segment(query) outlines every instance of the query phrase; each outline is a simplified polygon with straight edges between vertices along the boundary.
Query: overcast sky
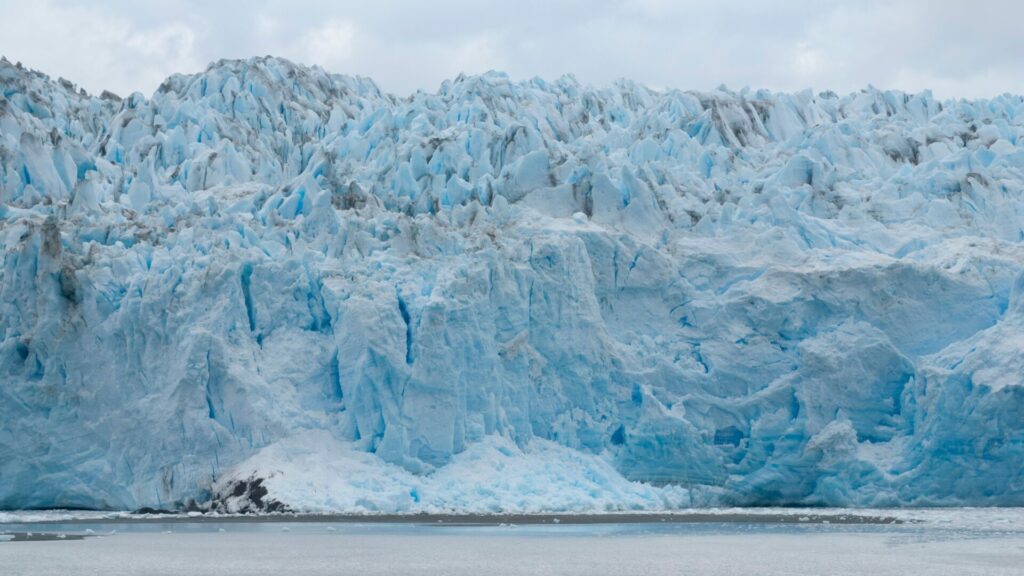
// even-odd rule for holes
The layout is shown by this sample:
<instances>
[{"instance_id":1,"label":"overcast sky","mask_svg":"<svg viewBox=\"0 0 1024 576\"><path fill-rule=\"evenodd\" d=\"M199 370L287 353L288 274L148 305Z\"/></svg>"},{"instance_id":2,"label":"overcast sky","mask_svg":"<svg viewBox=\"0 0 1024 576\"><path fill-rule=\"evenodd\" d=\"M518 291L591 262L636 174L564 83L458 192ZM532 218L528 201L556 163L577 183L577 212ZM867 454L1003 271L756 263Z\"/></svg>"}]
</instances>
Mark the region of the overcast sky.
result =
<instances>
[{"instance_id":1,"label":"overcast sky","mask_svg":"<svg viewBox=\"0 0 1024 576\"><path fill-rule=\"evenodd\" d=\"M55 76L63 76L96 93L106 88L124 95L136 90L149 94L172 72L200 72L211 60L272 54L340 73L370 76L385 90L404 95L417 89L434 90L447 77L496 69L508 72L515 80L538 76L549 79L571 72L583 83L603 85L624 76L656 88L709 89L721 85L791 91L808 88L849 92L869 85L914 91L930 88L940 97L985 97L1005 92L1024 93L1024 1L1016 0L778 0L756 1L700 0L430 0L225 0L0 0L0 55Z\"/></svg>"}]
</instances>

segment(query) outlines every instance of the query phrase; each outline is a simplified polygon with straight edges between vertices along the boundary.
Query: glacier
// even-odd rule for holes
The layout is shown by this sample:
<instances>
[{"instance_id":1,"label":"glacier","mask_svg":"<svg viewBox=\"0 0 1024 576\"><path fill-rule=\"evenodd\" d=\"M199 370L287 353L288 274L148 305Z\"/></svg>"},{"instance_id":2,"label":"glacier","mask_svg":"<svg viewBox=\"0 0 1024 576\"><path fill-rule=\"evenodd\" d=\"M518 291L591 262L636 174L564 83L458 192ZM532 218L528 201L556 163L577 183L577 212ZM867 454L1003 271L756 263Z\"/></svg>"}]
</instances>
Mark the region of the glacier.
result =
<instances>
[{"instance_id":1,"label":"glacier","mask_svg":"<svg viewBox=\"0 0 1024 576\"><path fill-rule=\"evenodd\" d=\"M191 506L230 511L266 508L347 512L490 511L658 509L716 504L865 506L1024 505L1024 98L1012 94L972 102L869 88L852 94L653 90L626 80L597 89L572 79L514 81L496 72L445 81L436 93L388 95L372 82L268 57L213 63L200 74L170 76L152 96L89 95L69 82L0 60L0 508L176 509Z\"/></svg>"}]
</instances>

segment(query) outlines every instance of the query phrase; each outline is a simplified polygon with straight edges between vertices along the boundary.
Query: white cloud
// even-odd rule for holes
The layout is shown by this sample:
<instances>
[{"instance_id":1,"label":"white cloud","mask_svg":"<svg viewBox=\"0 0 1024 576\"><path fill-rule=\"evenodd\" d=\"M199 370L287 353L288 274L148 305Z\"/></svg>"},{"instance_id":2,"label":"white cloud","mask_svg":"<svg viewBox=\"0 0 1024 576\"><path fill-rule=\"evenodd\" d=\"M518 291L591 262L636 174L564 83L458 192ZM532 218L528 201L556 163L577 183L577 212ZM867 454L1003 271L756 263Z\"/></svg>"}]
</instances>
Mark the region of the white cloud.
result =
<instances>
[{"instance_id":1,"label":"white cloud","mask_svg":"<svg viewBox=\"0 0 1024 576\"><path fill-rule=\"evenodd\" d=\"M133 52L145 61L165 63L170 69L194 66L196 62L194 51L195 36L191 29L179 23L171 23L165 26L142 32L129 32L124 35L123 40L124 47Z\"/></svg>"},{"instance_id":2,"label":"white cloud","mask_svg":"<svg viewBox=\"0 0 1024 576\"><path fill-rule=\"evenodd\" d=\"M108 89L125 94L137 89L152 90L171 73L198 69L202 64L195 52L195 36L189 26L174 20L151 27L138 27L128 18L100 10L90 10L75 6L61 6L47 0L37 0L32 2L2 3L0 11L5 16L0 21L0 52L12 60L24 60L25 64L55 76L62 76L80 83L92 92Z\"/></svg>"},{"instance_id":3,"label":"white cloud","mask_svg":"<svg viewBox=\"0 0 1024 576\"><path fill-rule=\"evenodd\" d=\"M821 71L824 59L818 51L810 47L805 43L802 42L797 45L795 52L795 59L796 70L802 77L812 77Z\"/></svg>"},{"instance_id":4,"label":"white cloud","mask_svg":"<svg viewBox=\"0 0 1024 576\"><path fill-rule=\"evenodd\" d=\"M493 37L484 34L468 38L450 49L451 74L466 73L481 73L493 69L502 69L504 60L500 54L501 49Z\"/></svg>"},{"instance_id":5,"label":"white cloud","mask_svg":"<svg viewBox=\"0 0 1024 576\"><path fill-rule=\"evenodd\" d=\"M318 0L149 0L0 0L0 54L51 74L62 75L95 91L106 88L125 93L135 89L150 92L171 72L196 72L212 60L270 54L279 55L335 72L371 76L385 89L404 94L420 88L431 90L458 73L503 69L516 78L574 73L581 81L602 85L622 76L655 86L708 89L718 85L764 87L775 90L830 89L843 92L871 85L913 90L932 87L938 95L976 97L1024 90L1024 36L1017 29L1024 15L1024 2L999 0L977 3L954 0L519 0L515 3L498 0L377 0L373 2Z\"/></svg>"},{"instance_id":6,"label":"white cloud","mask_svg":"<svg viewBox=\"0 0 1024 576\"><path fill-rule=\"evenodd\" d=\"M256 29L260 36L264 37L271 36L277 32L278 28L278 21L269 14L263 11L259 11L256 15Z\"/></svg>"},{"instance_id":7,"label":"white cloud","mask_svg":"<svg viewBox=\"0 0 1024 576\"><path fill-rule=\"evenodd\" d=\"M342 65L348 62L352 57L356 35L356 27L350 22L343 20L330 20L314 28L301 37L301 48L300 52L303 56L302 61L320 64L329 69L334 65Z\"/></svg>"}]
</instances>

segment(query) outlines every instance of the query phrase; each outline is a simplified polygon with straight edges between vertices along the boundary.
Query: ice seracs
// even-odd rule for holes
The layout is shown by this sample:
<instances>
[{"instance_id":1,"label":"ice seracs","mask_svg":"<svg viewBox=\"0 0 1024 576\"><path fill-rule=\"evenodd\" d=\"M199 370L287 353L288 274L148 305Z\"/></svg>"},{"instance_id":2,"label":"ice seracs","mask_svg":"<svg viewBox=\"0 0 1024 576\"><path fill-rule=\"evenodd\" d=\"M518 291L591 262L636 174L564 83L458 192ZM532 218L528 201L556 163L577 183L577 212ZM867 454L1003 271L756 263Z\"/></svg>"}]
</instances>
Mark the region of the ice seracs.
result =
<instances>
[{"instance_id":1,"label":"ice seracs","mask_svg":"<svg viewBox=\"0 0 1024 576\"><path fill-rule=\"evenodd\" d=\"M1024 504L1024 385L1020 331L1024 318L1024 101L1019 95L964 102L871 89L852 94L653 91L626 81L598 90L567 78L516 82L499 73L463 77L404 99L384 93L368 79L339 76L272 58L217 62L198 75L173 75L152 95L90 97L64 82L3 62L0 68L0 421L0 507L172 508L190 503L251 508L252 483L259 479L260 500L293 509L348 511L647 509L705 503L871 505L930 504ZM537 474L537 483L520 485L511 477Z\"/></svg>"}]
</instances>

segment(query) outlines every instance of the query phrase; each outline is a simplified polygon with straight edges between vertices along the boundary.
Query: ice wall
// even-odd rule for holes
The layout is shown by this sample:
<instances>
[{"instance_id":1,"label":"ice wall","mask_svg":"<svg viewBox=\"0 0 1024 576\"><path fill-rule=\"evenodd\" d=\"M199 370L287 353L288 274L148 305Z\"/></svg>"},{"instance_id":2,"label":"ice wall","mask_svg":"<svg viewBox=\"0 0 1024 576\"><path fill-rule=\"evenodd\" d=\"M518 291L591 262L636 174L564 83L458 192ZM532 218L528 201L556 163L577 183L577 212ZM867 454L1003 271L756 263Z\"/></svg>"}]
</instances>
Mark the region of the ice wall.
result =
<instances>
[{"instance_id":1,"label":"ice wall","mask_svg":"<svg viewBox=\"0 0 1024 576\"><path fill-rule=\"evenodd\" d=\"M210 497L215 481L297 468L281 460L300 439L330 434L321 456L359 453L360 475L376 469L449 487L431 497L454 509L480 507L452 469L466 451L510 443L525 459L576 452L601 510L620 493L623 508L678 502L652 489L593 480L608 465L626 479L690 492L694 503L873 505L1024 503L1024 102L1018 95L963 102L869 89L851 95L654 91L626 81L598 90L572 80L513 82L498 72L446 81L436 93L400 98L381 92L371 81L265 58L217 62L198 75L170 77L152 97L90 96L64 81L0 62L0 507L169 508ZM312 505L287 478L272 481L296 509ZM535 508L564 506L541 498Z\"/></svg>"}]
</instances>

